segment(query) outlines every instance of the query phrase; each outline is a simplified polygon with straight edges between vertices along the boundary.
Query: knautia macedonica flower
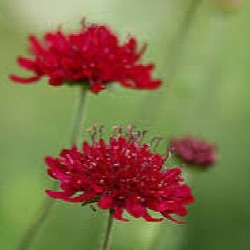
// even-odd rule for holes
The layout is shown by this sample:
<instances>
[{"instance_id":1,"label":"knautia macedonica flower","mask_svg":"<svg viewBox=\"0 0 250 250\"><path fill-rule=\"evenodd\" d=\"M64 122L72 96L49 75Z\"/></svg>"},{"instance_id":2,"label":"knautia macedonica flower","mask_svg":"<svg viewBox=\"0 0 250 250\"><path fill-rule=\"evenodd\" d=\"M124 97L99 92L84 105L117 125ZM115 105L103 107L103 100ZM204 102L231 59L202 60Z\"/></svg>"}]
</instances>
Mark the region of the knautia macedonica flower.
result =
<instances>
[{"instance_id":1,"label":"knautia macedonica flower","mask_svg":"<svg viewBox=\"0 0 250 250\"><path fill-rule=\"evenodd\" d=\"M107 209L113 212L113 217L118 220L129 221L123 217L123 212L126 211L135 218L143 218L147 221L161 221L164 217L178 223L184 223L172 217L173 215L184 216L187 214L186 205L194 201L190 187L186 184L181 176L181 168L175 167L168 169L164 167L164 163L167 159L167 157L154 152L154 148L153 143L142 143L145 132L132 132L132 128L129 126L125 133L122 133L122 128L118 126L107 142L102 137L96 136L97 130L96 126L92 128L92 143L84 142L82 148L79 149L75 146L69 149L62 150L59 157L46 157L45 161L48 166L48 174L53 178L59 181L61 190L57 191L49 190L46 191L50 197L60 199L69 202L73 202L85 204L96 202L101 209ZM160 213L161 218L155 218L150 215L149 210Z\"/></svg>"},{"instance_id":2,"label":"knautia macedonica flower","mask_svg":"<svg viewBox=\"0 0 250 250\"><path fill-rule=\"evenodd\" d=\"M170 147L171 152L173 153L182 160L186 163L199 166L206 167L210 166L216 163L218 157L217 152L217 147L213 144L211 144L202 139L188 136L186 137L178 138L174 138L171 140Z\"/></svg>"},{"instance_id":3,"label":"knautia macedonica flower","mask_svg":"<svg viewBox=\"0 0 250 250\"><path fill-rule=\"evenodd\" d=\"M73 85L80 84L90 89L92 93L97 93L104 89L106 85L116 82L118 82L124 87L136 89L146 89L150 90L158 88L161 84L161 80L153 80L151 74L154 67L154 63L145 64L141 63L140 60L146 48L145 45L138 49L137 41L135 37L129 37L124 43L120 43L117 35L110 30L110 28L104 25L93 24L87 26L83 25L81 30L77 32L66 34L59 30L52 32L44 33L43 41L39 41L33 34L29 37L31 57L27 58L21 56L17 59L19 66L34 73L32 77L23 77L12 75L10 77L12 81L24 84L33 83L44 77L48 77L50 86L60 86L64 84L68 84Z\"/></svg>"}]
</instances>

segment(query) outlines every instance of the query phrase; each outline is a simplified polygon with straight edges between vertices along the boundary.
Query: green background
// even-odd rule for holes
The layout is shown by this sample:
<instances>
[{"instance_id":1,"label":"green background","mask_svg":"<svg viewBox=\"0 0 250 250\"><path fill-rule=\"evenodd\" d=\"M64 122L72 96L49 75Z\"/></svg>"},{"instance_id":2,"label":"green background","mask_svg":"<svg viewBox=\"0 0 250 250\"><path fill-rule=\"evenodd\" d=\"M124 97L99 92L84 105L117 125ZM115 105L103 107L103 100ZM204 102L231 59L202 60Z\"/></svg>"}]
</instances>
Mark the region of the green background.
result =
<instances>
[{"instance_id":1,"label":"green background","mask_svg":"<svg viewBox=\"0 0 250 250\"><path fill-rule=\"evenodd\" d=\"M12 83L7 79L10 73L27 74L18 67L15 61L17 56L26 54L28 33L40 34L49 29L56 29L61 23L64 30L78 29L81 16L86 16L88 22L99 22L108 24L124 38L129 34L135 35L142 42L147 42L149 46L144 61L154 61L157 65L155 75L165 80L162 89L153 93L124 89L117 86L96 96L91 94L85 127L98 123L109 127L115 124L133 124L150 129L154 135L171 136L190 134L201 136L218 144L220 151L220 159L218 164L205 173L194 173L191 180L196 200L190 207L186 225L176 225L167 221L162 224L147 223L142 220L133 219L128 223L115 222L112 250L134 249L139 250L163 249L208 250L223 250L248 249L250 244L250 193L249 137L250 117L250 69L250 3L246 2L240 9L230 13L221 12L208 5L209 0L200 5L193 19L191 28L179 48L177 53L173 53L174 42L190 1L184 0L140 0L136 1L108 0L69 0L65 1L53 0L0 0L0 78L1 82L0 99L0 186L1 190L0 211L0 248L4 250L12 250L16 248L21 236L44 197L44 190L51 184L51 180L47 177L43 161L44 155L57 155L61 148L69 146L69 136L74 108L79 89L65 86L58 88L48 86L45 79L34 85L25 86ZM49 221L45 223L31 250L39 250L98 249L106 217L105 211L92 212L90 208L57 201ZM160 232L153 247L149 248L158 232ZM174 64L174 73L169 71ZM172 74L171 81L167 77Z\"/></svg>"}]
</instances>

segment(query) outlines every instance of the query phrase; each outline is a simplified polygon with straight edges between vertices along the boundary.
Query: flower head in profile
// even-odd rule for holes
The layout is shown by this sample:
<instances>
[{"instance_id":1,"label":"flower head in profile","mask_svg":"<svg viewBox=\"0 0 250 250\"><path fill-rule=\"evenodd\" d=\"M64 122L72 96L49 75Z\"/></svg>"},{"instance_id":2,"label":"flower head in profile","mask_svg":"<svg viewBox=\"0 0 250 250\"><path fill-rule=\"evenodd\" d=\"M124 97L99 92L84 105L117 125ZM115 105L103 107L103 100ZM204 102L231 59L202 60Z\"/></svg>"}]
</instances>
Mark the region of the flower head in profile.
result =
<instances>
[{"instance_id":1,"label":"flower head in profile","mask_svg":"<svg viewBox=\"0 0 250 250\"><path fill-rule=\"evenodd\" d=\"M48 166L48 174L53 178L59 181L61 190L57 191L49 190L46 191L50 197L60 199L69 202L73 202L85 204L96 202L101 209L106 209L111 210L115 219L123 221L129 221L122 215L126 211L135 218L143 218L147 221L161 221L164 217L178 223L184 223L172 217L173 215L184 216L187 214L186 205L194 201L190 187L186 184L181 176L181 168L175 167L168 169L164 168L164 163L167 159L167 157L154 152L154 142L150 143L142 143L145 132L138 131L133 132L132 127L128 127L124 134L121 127L117 126L107 142L101 136L97 136L98 130L102 132L102 128L92 127L92 143L83 142L82 148L79 149L75 146L69 149L62 150L59 157L46 157L45 161ZM161 217L155 218L150 215L149 210L157 212Z\"/></svg>"},{"instance_id":2,"label":"flower head in profile","mask_svg":"<svg viewBox=\"0 0 250 250\"><path fill-rule=\"evenodd\" d=\"M202 139L188 136L186 137L178 138L174 138L171 140L170 147L171 152L173 153L187 164L195 165L199 166L206 167L210 166L216 163L218 157L217 152L217 147L213 144L211 144Z\"/></svg>"},{"instance_id":3,"label":"flower head in profile","mask_svg":"<svg viewBox=\"0 0 250 250\"><path fill-rule=\"evenodd\" d=\"M129 37L124 43L120 43L117 35L108 27L104 25L93 24L91 25L83 25L81 31L66 34L59 30L45 33L41 42L33 34L29 37L31 57L19 57L17 60L19 65L23 68L34 73L29 77L22 77L14 75L9 76L12 81L24 84L33 83L44 77L48 77L49 84L53 86L60 86L64 84L77 85L82 85L89 89L94 93L98 93L111 83L118 82L124 87L136 89L146 89L151 90L160 87L162 81L152 79L152 71L154 67L154 63L145 64L141 63L140 60L146 48L145 45L139 48L135 37Z\"/></svg>"}]
</instances>

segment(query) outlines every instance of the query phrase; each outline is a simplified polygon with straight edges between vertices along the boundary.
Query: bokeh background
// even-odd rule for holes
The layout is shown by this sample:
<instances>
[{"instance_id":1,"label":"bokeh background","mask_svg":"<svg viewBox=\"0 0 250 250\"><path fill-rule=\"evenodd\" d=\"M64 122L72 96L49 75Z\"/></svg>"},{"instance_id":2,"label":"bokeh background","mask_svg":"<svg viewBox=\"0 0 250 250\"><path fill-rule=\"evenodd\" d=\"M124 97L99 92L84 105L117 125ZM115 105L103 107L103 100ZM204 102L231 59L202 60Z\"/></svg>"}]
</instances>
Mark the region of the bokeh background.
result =
<instances>
[{"instance_id":1,"label":"bokeh background","mask_svg":"<svg viewBox=\"0 0 250 250\"><path fill-rule=\"evenodd\" d=\"M115 222L112 250L159 250L223 250L248 249L250 244L250 192L249 138L250 118L250 28L250 4L247 0L242 6L231 11L225 11L212 5L210 0L203 1L192 15L188 32L183 32L184 36L177 38L184 24L183 21L192 0L71 0L0 0L0 78L1 82L0 99L0 185L1 191L0 202L0 249L5 250L15 250L21 236L45 196L44 189L49 187L51 180L47 177L43 161L44 155L56 155L62 147L68 146L73 112L79 89L65 87L55 88L48 86L45 79L31 86L16 85L8 80L8 73L23 73L16 64L15 60L18 55L26 54L27 46L27 36L31 33L40 34L44 31L57 28L60 24L66 30L78 29L80 20L84 15L89 22L101 22L111 25L123 38L132 33L141 41L149 44L145 59L157 62L156 75L164 80L164 87L153 94L143 91L126 90L118 86L91 97L85 127L95 123L101 123L107 127L117 124L138 124L151 130L153 134L168 136L191 134L203 137L218 144L220 149L220 160L218 164L205 173L195 173L192 177L192 183L197 201L191 206L186 225L176 225L167 221L160 225L147 223L142 220L133 220L128 223ZM36 250L98 249L106 216L103 211L92 212L89 208L68 204L58 201L52 212L50 220L45 223L31 249ZM142 106L151 102L150 112L143 111Z\"/></svg>"}]
</instances>

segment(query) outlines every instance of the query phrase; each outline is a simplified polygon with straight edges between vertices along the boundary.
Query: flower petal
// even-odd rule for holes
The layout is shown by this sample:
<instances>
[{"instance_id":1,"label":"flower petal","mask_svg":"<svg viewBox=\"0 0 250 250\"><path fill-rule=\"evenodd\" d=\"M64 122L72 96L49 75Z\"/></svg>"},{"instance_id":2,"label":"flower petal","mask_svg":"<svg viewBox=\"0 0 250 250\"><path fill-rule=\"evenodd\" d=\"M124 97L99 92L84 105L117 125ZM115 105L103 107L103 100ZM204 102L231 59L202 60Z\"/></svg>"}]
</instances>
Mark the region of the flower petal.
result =
<instances>
[{"instance_id":1,"label":"flower petal","mask_svg":"<svg viewBox=\"0 0 250 250\"><path fill-rule=\"evenodd\" d=\"M139 205L130 205L132 206L127 206L126 209L128 212L129 213L134 217L137 218L143 217L145 215L146 211L146 210L143 206Z\"/></svg>"},{"instance_id":2,"label":"flower petal","mask_svg":"<svg viewBox=\"0 0 250 250\"><path fill-rule=\"evenodd\" d=\"M146 211L143 217L146 221L151 222L160 222L164 219L162 218L155 218L153 217Z\"/></svg>"},{"instance_id":3,"label":"flower petal","mask_svg":"<svg viewBox=\"0 0 250 250\"><path fill-rule=\"evenodd\" d=\"M58 191L46 190L46 192L45 190L46 194L52 198L61 199L63 200L74 194L74 192L64 192Z\"/></svg>"},{"instance_id":4,"label":"flower petal","mask_svg":"<svg viewBox=\"0 0 250 250\"><path fill-rule=\"evenodd\" d=\"M128 222L129 220L122 217L123 211L125 211L121 208L117 208L114 210L113 217L116 219L124 222Z\"/></svg>"},{"instance_id":5,"label":"flower petal","mask_svg":"<svg viewBox=\"0 0 250 250\"><path fill-rule=\"evenodd\" d=\"M112 197L108 196L102 196L98 203L99 207L103 209L107 209L111 208L114 204Z\"/></svg>"},{"instance_id":6,"label":"flower petal","mask_svg":"<svg viewBox=\"0 0 250 250\"><path fill-rule=\"evenodd\" d=\"M32 70L30 71L38 72L39 70L39 68L35 60L30 59L22 57L19 57L17 60L19 65L23 68L27 70Z\"/></svg>"},{"instance_id":7,"label":"flower petal","mask_svg":"<svg viewBox=\"0 0 250 250\"><path fill-rule=\"evenodd\" d=\"M22 77L14 75L10 75L10 79L15 82L27 84L25 83L33 83L37 81L42 77L40 76L26 77Z\"/></svg>"},{"instance_id":8,"label":"flower petal","mask_svg":"<svg viewBox=\"0 0 250 250\"><path fill-rule=\"evenodd\" d=\"M186 224L186 222L182 221L176 219L171 216L169 215L171 214L166 213L162 213L164 217L176 223L181 224Z\"/></svg>"}]
</instances>

